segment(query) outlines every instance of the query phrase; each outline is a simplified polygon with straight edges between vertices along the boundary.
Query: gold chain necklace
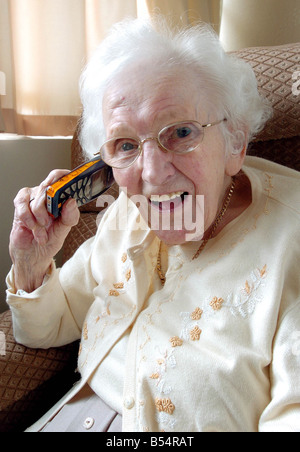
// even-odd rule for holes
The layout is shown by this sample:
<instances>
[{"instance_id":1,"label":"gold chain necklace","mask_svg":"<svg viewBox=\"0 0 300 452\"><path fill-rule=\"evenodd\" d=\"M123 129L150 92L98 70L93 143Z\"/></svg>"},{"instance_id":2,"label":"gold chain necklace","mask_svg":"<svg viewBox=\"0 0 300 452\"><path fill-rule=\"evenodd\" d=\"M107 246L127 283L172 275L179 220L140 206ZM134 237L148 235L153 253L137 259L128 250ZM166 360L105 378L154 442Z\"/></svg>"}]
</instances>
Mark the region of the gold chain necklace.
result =
<instances>
[{"instance_id":1,"label":"gold chain necklace","mask_svg":"<svg viewBox=\"0 0 300 452\"><path fill-rule=\"evenodd\" d=\"M223 218L227 210L235 188L236 183L235 178L232 178L232 182L227 195L223 203L222 207L213 224L209 236L203 240L200 246L194 255L192 259L193 260L197 259L200 254L208 242L212 237ZM156 269L162 284L164 286L166 278L161 268L161 249L162 243L160 243L160 247L158 255Z\"/></svg>"}]
</instances>

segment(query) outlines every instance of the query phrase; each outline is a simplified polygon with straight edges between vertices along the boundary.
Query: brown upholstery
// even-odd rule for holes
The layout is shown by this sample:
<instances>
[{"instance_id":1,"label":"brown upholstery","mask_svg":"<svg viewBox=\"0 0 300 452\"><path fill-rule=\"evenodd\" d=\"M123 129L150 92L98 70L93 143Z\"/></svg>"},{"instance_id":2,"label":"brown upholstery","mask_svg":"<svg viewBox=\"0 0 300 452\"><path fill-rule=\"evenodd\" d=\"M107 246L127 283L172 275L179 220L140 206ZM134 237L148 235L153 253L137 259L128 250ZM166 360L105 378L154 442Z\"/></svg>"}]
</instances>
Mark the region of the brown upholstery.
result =
<instances>
[{"instance_id":1,"label":"brown upholstery","mask_svg":"<svg viewBox=\"0 0 300 452\"><path fill-rule=\"evenodd\" d=\"M57 349L43 350L32 350L15 343L12 333L10 312L0 315L0 330L6 334L6 356L0 356L0 431L19 431L29 425L51 406L67 388L71 386L76 376L74 372L76 365L77 343ZM271 101L274 109L274 115L264 130L249 147L248 154L257 155L300 171L300 95L296 96L292 92L292 77L295 72L300 70L300 44L294 44L277 47L257 48L245 49L234 53L250 63L255 71L260 91ZM96 228L96 220L100 210L95 202L83 207L79 225L72 229L64 245L64 260L69 259L81 243L95 234ZM76 130L73 141L72 152L72 166L75 167L84 161ZM110 191L116 198L118 194L117 187L113 186Z\"/></svg>"},{"instance_id":2,"label":"brown upholstery","mask_svg":"<svg viewBox=\"0 0 300 452\"><path fill-rule=\"evenodd\" d=\"M300 43L295 44L263 48L251 48L236 52L237 56L241 57L251 65L256 75L257 80L260 93L270 100L275 114L257 138L258 141L266 141L299 136L300 132L300 101L299 96L295 96L292 91L293 79L293 74L300 69Z\"/></svg>"},{"instance_id":3,"label":"brown upholstery","mask_svg":"<svg viewBox=\"0 0 300 452\"><path fill-rule=\"evenodd\" d=\"M234 53L249 63L255 72L258 84L259 90L271 103L274 111L274 115L263 130L249 147L248 154L259 156L300 171L300 91L298 96L293 94L292 86L294 82L293 78L293 74L300 70L300 43L290 45L262 48L261 47L245 49Z\"/></svg>"},{"instance_id":4,"label":"brown upholstery","mask_svg":"<svg viewBox=\"0 0 300 452\"><path fill-rule=\"evenodd\" d=\"M13 336L11 316L10 310L0 314L0 329L5 335L6 340L5 347L5 356L0 355L0 432L22 431L38 419L57 401L66 393L69 388L79 377L76 373L76 358L79 344L75 343L59 348L51 348L47 350L37 349L31 349L16 343Z\"/></svg>"}]
</instances>

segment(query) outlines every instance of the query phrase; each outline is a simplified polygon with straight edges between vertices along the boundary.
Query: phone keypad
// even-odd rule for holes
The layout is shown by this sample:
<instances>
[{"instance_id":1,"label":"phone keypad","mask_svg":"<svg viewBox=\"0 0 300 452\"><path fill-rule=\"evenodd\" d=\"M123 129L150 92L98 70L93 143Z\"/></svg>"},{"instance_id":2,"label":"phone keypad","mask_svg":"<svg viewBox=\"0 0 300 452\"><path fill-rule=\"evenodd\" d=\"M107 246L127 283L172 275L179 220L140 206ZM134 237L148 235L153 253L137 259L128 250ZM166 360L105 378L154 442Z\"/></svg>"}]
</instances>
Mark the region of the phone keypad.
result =
<instances>
[{"instance_id":1,"label":"phone keypad","mask_svg":"<svg viewBox=\"0 0 300 452\"><path fill-rule=\"evenodd\" d=\"M61 193L60 198L60 202L64 202L65 201L69 198L71 197L75 199L76 199L78 207L85 204L91 200L91 187L92 183L90 179L87 177L83 178L85 179L80 179L67 188Z\"/></svg>"}]
</instances>

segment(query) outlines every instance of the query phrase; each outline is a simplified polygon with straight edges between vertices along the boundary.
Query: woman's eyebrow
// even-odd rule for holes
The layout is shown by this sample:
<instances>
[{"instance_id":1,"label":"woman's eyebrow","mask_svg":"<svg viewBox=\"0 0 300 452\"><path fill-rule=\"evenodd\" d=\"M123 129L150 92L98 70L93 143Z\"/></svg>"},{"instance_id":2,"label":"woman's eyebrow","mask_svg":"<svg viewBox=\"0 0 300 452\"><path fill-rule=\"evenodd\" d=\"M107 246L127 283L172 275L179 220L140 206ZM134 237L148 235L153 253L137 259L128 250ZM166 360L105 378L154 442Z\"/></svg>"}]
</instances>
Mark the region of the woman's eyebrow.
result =
<instances>
[{"instance_id":1,"label":"woman's eyebrow","mask_svg":"<svg viewBox=\"0 0 300 452\"><path fill-rule=\"evenodd\" d=\"M137 133L131 128L126 124L121 124L123 125L112 126L108 131L108 136L117 137L137 137Z\"/></svg>"}]
</instances>

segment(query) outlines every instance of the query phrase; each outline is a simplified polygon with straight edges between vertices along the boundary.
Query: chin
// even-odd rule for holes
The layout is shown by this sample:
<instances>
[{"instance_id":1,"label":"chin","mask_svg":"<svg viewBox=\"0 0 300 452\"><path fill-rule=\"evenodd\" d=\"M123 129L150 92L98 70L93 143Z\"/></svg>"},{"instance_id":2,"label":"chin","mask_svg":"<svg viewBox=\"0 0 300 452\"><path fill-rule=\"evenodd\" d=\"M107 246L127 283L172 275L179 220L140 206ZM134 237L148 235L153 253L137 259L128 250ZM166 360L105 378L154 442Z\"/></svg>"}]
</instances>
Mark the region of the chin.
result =
<instances>
[{"instance_id":1,"label":"chin","mask_svg":"<svg viewBox=\"0 0 300 452\"><path fill-rule=\"evenodd\" d=\"M180 203L173 205L173 201L167 210L165 203L160 203L158 207L149 202L147 212L140 208L141 212L149 226L155 233L159 239L168 245L180 245L192 241L198 241L202 239L204 231L204 208L203 197L200 197L195 206L195 205L192 195L185 198L184 203Z\"/></svg>"}]
</instances>

